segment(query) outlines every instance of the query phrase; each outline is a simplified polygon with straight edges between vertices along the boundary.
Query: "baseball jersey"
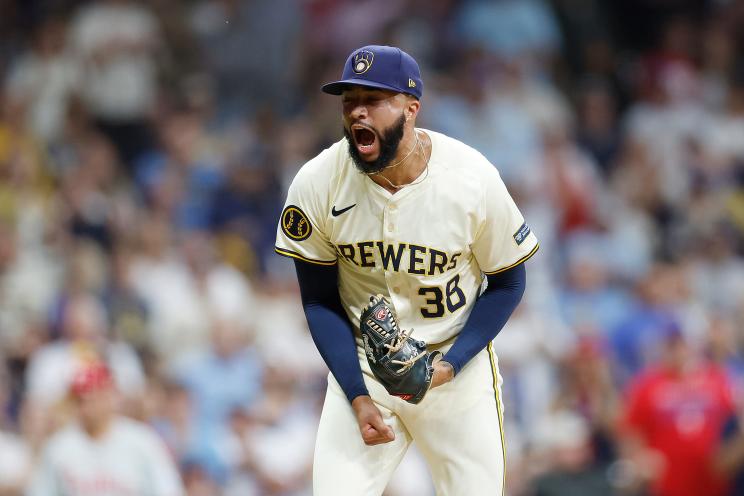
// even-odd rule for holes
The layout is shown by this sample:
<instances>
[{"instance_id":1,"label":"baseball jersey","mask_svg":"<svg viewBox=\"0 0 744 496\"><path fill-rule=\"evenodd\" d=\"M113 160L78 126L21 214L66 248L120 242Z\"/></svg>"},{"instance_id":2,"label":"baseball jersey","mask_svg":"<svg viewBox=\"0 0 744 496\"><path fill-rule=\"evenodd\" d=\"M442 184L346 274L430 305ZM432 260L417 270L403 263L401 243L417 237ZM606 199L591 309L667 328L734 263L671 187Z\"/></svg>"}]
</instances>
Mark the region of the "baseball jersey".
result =
<instances>
[{"instance_id":1,"label":"baseball jersey","mask_svg":"<svg viewBox=\"0 0 744 496\"><path fill-rule=\"evenodd\" d=\"M735 411L729 383L724 371L716 366L707 365L682 376L663 369L649 369L639 377L629 390L623 427L638 432L652 449L662 454L665 462L659 478L652 483L651 494L662 496L718 496L726 494L724 480L711 463L714 452L720 442L720 435L726 422Z\"/></svg>"},{"instance_id":2,"label":"baseball jersey","mask_svg":"<svg viewBox=\"0 0 744 496\"><path fill-rule=\"evenodd\" d=\"M115 419L108 432L100 439L92 439L76 424L70 425L53 436L46 446L38 467L33 475L26 496L180 496L184 494L178 472L163 443L149 426L121 417Z\"/></svg>"},{"instance_id":3,"label":"baseball jersey","mask_svg":"<svg viewBox=\"0 0 744 496\"><path fill-rule=\"evenodd\" d=\"M402 329L414 329L413 336L430 344L441 343L457 335L465 323L482 286L484 275L504 271L526 260L538 250L538 243L503 183L496 168L476 150L450 137L428 130L421 130L431 138L432 149L428 167L416 181L392 194L357 169L349 155L347 141L343 139L329 147L301 168L292 182L277 231L276 251L282 255L321 265L338 265L340 298L349 319L358 329L360 312L371 296L380 293L391 299Z\"/></svg>"}]
</instances>

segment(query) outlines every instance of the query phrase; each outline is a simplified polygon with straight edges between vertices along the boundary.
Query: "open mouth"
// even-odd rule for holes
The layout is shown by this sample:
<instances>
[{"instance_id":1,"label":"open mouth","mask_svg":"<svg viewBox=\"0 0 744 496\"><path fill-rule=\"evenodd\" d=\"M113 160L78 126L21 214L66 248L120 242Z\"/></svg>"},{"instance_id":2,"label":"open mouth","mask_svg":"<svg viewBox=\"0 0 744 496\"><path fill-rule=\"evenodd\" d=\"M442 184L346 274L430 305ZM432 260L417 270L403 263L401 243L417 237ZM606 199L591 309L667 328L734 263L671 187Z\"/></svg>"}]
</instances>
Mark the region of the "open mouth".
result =
<instances>
[{"instance_id":1,"label":"open mouth","mask_svg":"<svg viewBox=\"0 0 744 496\"><path fill-rule=\"evenodd\" d=\"M360 125L353 125L351 128L352 134L357 148L362 155L368 155L374 152L377 139L375 132L367 128Z\"/></svg>"}]
</instances>

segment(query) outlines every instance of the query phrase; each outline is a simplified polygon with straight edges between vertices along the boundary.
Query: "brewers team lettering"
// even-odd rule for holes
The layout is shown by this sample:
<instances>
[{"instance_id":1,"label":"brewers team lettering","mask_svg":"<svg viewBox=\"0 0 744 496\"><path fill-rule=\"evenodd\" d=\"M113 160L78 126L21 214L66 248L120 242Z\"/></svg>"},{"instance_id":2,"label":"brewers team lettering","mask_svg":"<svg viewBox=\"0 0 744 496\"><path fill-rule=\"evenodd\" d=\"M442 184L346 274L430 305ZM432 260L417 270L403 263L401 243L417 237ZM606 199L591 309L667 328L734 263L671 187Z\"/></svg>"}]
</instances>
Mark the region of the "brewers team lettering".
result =
<instances>
[{"instance_id":1,"label":"brewers team lettering","mask_svg":"<svg viewBox=\"0 0 744 496\"><path fill-rule=\"evenodd\" d=\"M411 274L426 275L444 274L445 272L456 268L461 252L449 254L441 250L413 244L402 243L398 244L386 244L381 241L361 241L354 244L340 244L335 247L341 258L359 267L372 268L381 267L385 270L397 272L403 271ZM419 287L418 294L424 297L424 306L419 309L423 318L439 318L455 312L466 304L466 295L459 286L460 276L456 275L448 281L444 287L432 286Z\"/></svg>"},{"instance_id":2,"label":"brewers team lettering","mask_svg":"<svg viewBox=\"0 0 744 496\"><path fill-rule=\"evenodd\" d=\"M312 234L312 227L306 215L299 207L292 205L288 205L282 213L281 220L281 228L285 235L294 240L299 241L307 239Z\"/></svg>"},{"instance_id":3,"label":"brewers team lettering","mask_svg":"<svg viewBox=\"0 0 744 496\"><path fill-rule=\"evenodd\" d=\"M368 268L375 268L380 266L385 270L391 270L395 272L405 271L412 274L425 275L443 274L444 272L455 268L461 253L449 254L443 251L419 245L402 243L398 244L386 244L381 241L363 241L352 244L340 244L335 247L340 257L357 266Z\"/></svg>"}]
</instances>

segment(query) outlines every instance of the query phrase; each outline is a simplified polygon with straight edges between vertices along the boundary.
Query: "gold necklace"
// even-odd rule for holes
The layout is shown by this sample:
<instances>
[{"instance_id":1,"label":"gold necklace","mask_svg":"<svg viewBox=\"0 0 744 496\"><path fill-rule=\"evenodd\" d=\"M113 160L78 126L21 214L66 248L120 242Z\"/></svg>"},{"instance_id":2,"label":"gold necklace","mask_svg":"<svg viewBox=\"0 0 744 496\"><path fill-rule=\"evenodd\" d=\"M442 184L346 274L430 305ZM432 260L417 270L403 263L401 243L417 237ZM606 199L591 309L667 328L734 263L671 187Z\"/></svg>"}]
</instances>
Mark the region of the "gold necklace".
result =
<instances>
[{"instance_id":1,"label":"gold necklace","mask_svg":"<svg viewBox=\"0 0 744 496\"><path fill-rule=\"evenodd\" d=\"M386 177L384 175L380 175L391 187L397 190L404 188L402 187L410 186L418 184L424 180L428 177L428 163L427 163L424 176L417 180L411 183L401 184L403 185L397 185L393 183Z\"/></svg>"},{"instance_id":2,"label":"gold necklace","mask_svg":"<svg viewBox=\"0 0 744 496\"><path fill-rule=\"evenodd\" d=\"M419 179L411 183L403 184L399 185L395 184L391 181L385 176L381 174L382 170L373 174L378 175L384 179L392 188L398 190L404 187L409 186L415 185L420 183L428 177L428 160L425 166L425 174ZM412 149L416 149L420 147L423 153L423 146L418 138L418 134L416 134L416 145ZM402 160L406 160L412 152L411 152ZM394 165L397 165L401 162L399 162Z\"/></svg>"},{"instance_id":3,"label":"gold necklace","mask_svg":"<svg viewBox=\"0 0 744 496\"><path fill-rule=\"evenodd\" d=\"M396 167L404 162L408 160L411 155L418 147L420 143L418 136L418 133L415 129L414 131L416 139L416 143L414 145L405 157L397 162L386 166L380 171L379 171L374 174L379 174L383 170L391 168Z\"/></svg>"}]
</instances>

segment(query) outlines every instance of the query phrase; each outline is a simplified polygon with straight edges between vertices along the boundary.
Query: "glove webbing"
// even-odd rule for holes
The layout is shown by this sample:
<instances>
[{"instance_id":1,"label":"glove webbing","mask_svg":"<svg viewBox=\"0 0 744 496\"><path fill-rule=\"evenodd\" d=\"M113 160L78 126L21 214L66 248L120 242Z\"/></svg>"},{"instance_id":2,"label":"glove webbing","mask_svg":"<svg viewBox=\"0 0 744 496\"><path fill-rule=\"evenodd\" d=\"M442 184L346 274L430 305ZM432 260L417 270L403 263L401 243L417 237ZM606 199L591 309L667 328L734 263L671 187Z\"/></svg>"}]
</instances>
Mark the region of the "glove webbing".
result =
<instances>
[{"instance_id":1,"label":"glove webbing","mask_svg":"<svg viewBox=\"0 0 744 496\"><path fill-rule=\"evenodd\" d=\"M400 350L406 343L407 339L411 336L413 329L406 331L400 331L394 344L390 344L384 343L384 346L389 349L389 353L394 353ZM415 362L425 356L425 353L420 353L417 355L407 360L402 361L400 360L391 360L390 363L403 366L396 373L402 373L411 368Z\"/></svg>"}]
</instances>

